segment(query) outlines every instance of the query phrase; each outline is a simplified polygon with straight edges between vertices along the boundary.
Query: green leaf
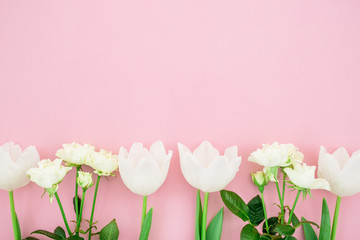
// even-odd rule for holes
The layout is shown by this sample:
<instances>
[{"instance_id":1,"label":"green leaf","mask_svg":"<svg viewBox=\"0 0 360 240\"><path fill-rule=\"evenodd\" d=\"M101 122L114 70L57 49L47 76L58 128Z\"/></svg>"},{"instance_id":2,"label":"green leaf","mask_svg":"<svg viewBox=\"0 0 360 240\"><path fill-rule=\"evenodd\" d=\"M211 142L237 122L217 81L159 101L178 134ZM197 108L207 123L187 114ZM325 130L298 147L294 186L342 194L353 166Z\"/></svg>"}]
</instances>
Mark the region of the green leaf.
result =
<instances>
[{"instance_id":1,"label":"green leaf","mask_svg":"<svg viewBox=\"0 0 360 240\"><path fill-rule=\"evenodd\" d=\"M54 230L54 234L60 238L61 239L66 239L66 235L64 229L59 226Z\"/></svg>"},{"instance_id":2,"label":"green leaf","mask_svg":"<svg viewBox=\"0 0 360 240\"><path fill-rule=\"evenodd\" d=\"M100 240L117 240L119 235L119 230L115 219L112 220L112 221L103 228L101 229L100 234Z\"/></svg>"},{"instance_id":3,"label":"green leaf","mask_svg":"<svg viewBox=\"0 0 360 240\"><path fill-rule=\"evenodd\" d=\"M81 198L78 196L77 195L78 199L78 209L80 212L81 202ZM75 198L76 196L73 197L73 202L74 212L76 212Z\"/></svg>"},{"instance_id":4,"label":"green leaf","mask_svg":"<svg viewBox=\"0 0 360 240\"><path fill-rule=\"evenodd\" d=\"M266 235L262 235L259 239L260 240L271 240L271 237Z\"/></svg>"},{"instance_id":5,"label":"green leaf","mask_svg":"<svg viewBox=\"0 0 360 240\"><path fill-rule=\"evenodd\" d=\"M196 207L195 224L195 240L201 240L201 233L202 215L202 207L200 194L200 190L197 191Z\"/></svg>"},{"instance_id":6,"label":"green leaf","mask_svg":"<svg viewBox=\"0 0 360 240\"><path fill-rule=\"evenodd\" d=\"M16 230L20 239L21 239L21 233L19 221L17 215L16 211L15 213L16 219Z\"/></svg>"},{"instance_id":7,"label":"green leaf","mask_svg":"<svg viewBox=\"0 0 360 240\"><path fill-rule=\"evenodd\" d=\"M40 239L33 237L26 237L26 238L22 240L40 240Z\"/></svg>"},{"instance_id":8,"label":"green leaf","mask_svg":"<svg viewBox=\"0 0 360 240\"><path fill-rule=\"evenodd\" d=\"M206 239L209 240L220 240L221 236L223 223L223 218L224 210L222 207L221 209L212 220L209 225L207 229L206 235Z\"/></svg>"},{"instance_id":9,"label":"green leaf","mask_svg":"<svg viewBox=\"0 0 360 240\"><path fill-rule=\"evenodd\" d=\"M68 238L65 239L67 240L83 240L85 239L79 236L74 235Z\"/></svg>"},{"instance_id":10,"label":"green leaf","mask_svg":"<svg viewBox=\"0 0 360 240\"><path fill-rule=\"evenodd\" d=\"M275 231L281 235L290 236L294 234L295 230L295 228L289 225L282 224L278 224L275 228Z\"/></svg>"},{"instance_id":11,"label":"green leaf","mask_svg":"<svg viewBox=\"0 0 360 240\"><path fill-rule=\"evenodd\" d=\"M302 222L304 222L303 225L304 235L306 240L318 240L317 236L314 230L310 224L306 222L308 221L303 217L302 218Z\"/></svg>"},{"instance_id":12,"label":"green leaf","mask_svg":"<svg viewBox=\"0 0 360 240\"><path fill-rule=\"evenodd\" d=\"M143 223L141 229L140 237L139 240L147 240L149 235L150 230L152 221L153 208L152 207L146 215Z\"/></svg>"},{"instance_id":13,"label":"green leaf","mask_svg":"<svg viewBox=\"0 0 360 240\"><path fill-rule=\"evenodd\" d=\"M331 232L331 224L329 211L327 203L325 199L326 198L323 198L322 209L322 213L320 229L319 236L319 240L330 240Z\"/></svg>"},{"instance_id":14,"label":"green leaf","mask_svg":"<svg viewBox=\"0 0 360 240\"><path fill-rule=\"evenodd\" d=\"M37 230L33 232L30 234L34 234L34 233L43 235L49 237L49 238L58 240L59 238L58 236L51 232L44 230Z\"/></svg>"},{"instance_id":15,"label":"green leaf","mask_svg":"<svg viewBox=\"0 0 360 240\"><path fill-rule=\"evenodd\" d=\"M275 235L276 233L275 228L278 223L278 217L270 217L272 218L268 218L269 232L270 235ZM263 227L263 233L266 233L266 224L264 220Z\"/></svg>"},{"instance_id":16,"label":"green leaf","mask_svg":"<svg viewBox=\"0 0 360 240\"><path fill-rule=\"evenodd\" d=\"M300 222L296 215L295 214L294 212L292 216L291 222L294 227L300 223Z\"/></svg>"},{"instance_id":17,"label":"green leaf","mask_svg":"<svg viewBox=\"0 0 360 240\"><path fill-rule=\"evenodd\" d=\"M286 240L297 240L295 237L291 236L287 236L283 239Z\"/></svg>"},{"instance_id":18,"label":"green leaf","mask_svg":"<svg viewBox=\"0 0 360 240\"><path fill-rule=\"evenodd\" d=\"M250 200L250 201L247 206L248 206L249 210L248 215L250 222L251 223L256 226L258 226L264 219L264 213L261 199L259 195L257 195L257 196Z\"/></svg>"},{"instance_id":19,"label":"green leaf","mask_svg":"<svg viewBox=\"0 0 360 240\"><path fill-rule=\"evenodd\" d=\"M248 224L244 227L243 228L241 232L240 239L241 240L258 240L260 239L260 235L257 230L253 225L249 224Z\"/></svg>"},{"instance_id":20,"label":"green leaf","mask_svg":"<svg viewBox=\"0 0 360 240\"><path fill-rule=\"evenodd\" d=\"M225 190L222 190L220 191L221 197L226 207L234 214L240 218L244 221L248 221L249 219L248 215L249 209L245 202L242 200L240 196L233 192Z\"/></svg>"}]
</instances>

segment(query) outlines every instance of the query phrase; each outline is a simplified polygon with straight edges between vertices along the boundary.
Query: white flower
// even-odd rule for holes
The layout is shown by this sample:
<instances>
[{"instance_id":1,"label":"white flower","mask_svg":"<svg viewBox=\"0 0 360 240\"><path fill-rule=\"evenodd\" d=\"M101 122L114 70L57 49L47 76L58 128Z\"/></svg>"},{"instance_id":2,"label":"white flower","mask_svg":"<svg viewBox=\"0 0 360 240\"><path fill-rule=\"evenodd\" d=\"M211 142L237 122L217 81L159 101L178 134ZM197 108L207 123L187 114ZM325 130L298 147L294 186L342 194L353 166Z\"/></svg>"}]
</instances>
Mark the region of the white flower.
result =
<instances>
[{"instance_id":1,"label":"white flower","mask_svg":"<svg viewBox=\"0 0 360 240\"><path fill-rule=\"evenodd\" d=\"M194 187L204 192L215 192L224 189L234 178L239 168L241 162L241 158L238 154L237 147L233 146L226 149L224 155L221 157L219 151L211 145L208 141L204 141L201 145L192 152L184 145L178 142L178 145L180 157L181 169L184 176L188 183Z\"/></svg>"},{"instance_id":2,"label":"white flower","mask_svg":"<svg viewBox=\"0 0 360 240\"><path fill-rule=\"evenodd\" d=\"M289 168L290 167L284 169L284 171L287 175L292 183L298 187L306 189L321 189L330 190L330 188L329 184L326 179L320 178L315 179L315 172L316 166L308 166L304 163L305 164L294 164L293 167L295 169Z\"/></svg>"},{"instance_id":3,"label":"white flower","mask_svg":"<svg viewBox=\"0 0 360 240\"><path fill-rule=\"evenodd\" d=\"M283 167L288 166L295 163L301 163L303 160L303 154L297 150L297 148L292 144L279 144L278 142L274 142L272 145L267 144L263 144L263 149L258 149L252 153L248 159L249 161L254 162L265 167Z\"/></svg>"},{"instance_id":4,"label":"white flower","mask_svg":"<svg viewBox=\"0 0 360 240\"><path fill-rule=\"evenodd\" d=\"M79 186L86 190L86 189L90 188L93 184L92 175L91 173L79 171L78 173L77 182Z\"/></svg>"},{"instance_id":5,"label":"white flower","mask_svg":"<svg viewBox=\"0 0 360 240\"><path fill-rule=\"evenodd\" d=\"M95 152L93 153L91 158L87 159L86 164L92 167L95 171L95 173L101 176L108 176L118 168L118 161L117 157L110 152L103 149L101 149L100 152Z\"/></svg>"},{"instance_id":6,"label":"white flower","mask_svg":"<svg viewBox=\"0 0 360 240\"><path fill-rule=\"evenodd\" d=\"M327 153L326 149L321 145L319 156L318 169L318 175L328 181L330 185L331 190L330 191L340 197L349 196L353 195L360 192L360 150L354 152L351 157L349 155L346 150L342 147L336 150L333 154Z\"/></svg>"},{"instance_id":7,"label":"white flower","mask_svg":"<svg viewBox=\"0 0 360 240\"><path fill-rule=\"evenodd\" d=\"M55 185L59 184L63 179L67 173L67 172L71 170L71 167L66 167L62 165L61 166L62 160L60 159L56 159L53 161L49 160L51 159L46 159L39 162L38 163L38 167L36 168L30 168L27 172L28 177L29 175L30 180L38 185L44 189L51 188Z\"/></svg>"},{"instance_id":8,"label":"white flower","mask_svg":"<svg viewBox=\"0 0 360 240\"><path fill-rule=\"evenodd\" d=\"M131 147L129 153L125 148L121 147L119 151L119 169L121 177L125 185L133 192L143 196L147 196L155 192L165 181L168 171L172 154L170 150L167 155L163 144L161 141L157 141L152 144L149 150L143 147L143 143L134 143Z\"/></svg>"},{"instance_id":9,"label":"white flower","mask_svg":"<svg viewBox=\"0 0 360 240\"><path fill-rule=\"evenodd\" d=\"M85 164L85 162L89 161L89 159L92 155L95 150L95 147L89 144L84 144L82 145L74 142L70 144L63 144L63 148L58 150L57 151L55 155L59 158L71 165L75 165L79 166Z\"/></svg>"},{"instance_id":10,"label":"white flower","mask_svg":"<svg viewBox=\"0 0 360 240\"><path fill-rule=\"evenodd\" d=\"M13 142L9 142L4 144L5 145L0 146L0 189L8 191L12 191L23 186L24 186L30 182L27 176L26 171L30 168L35 166L40 159L38 152L34 146L30 146L26 148L22 151L21 147Z\"/></svg>"}]
</instances>

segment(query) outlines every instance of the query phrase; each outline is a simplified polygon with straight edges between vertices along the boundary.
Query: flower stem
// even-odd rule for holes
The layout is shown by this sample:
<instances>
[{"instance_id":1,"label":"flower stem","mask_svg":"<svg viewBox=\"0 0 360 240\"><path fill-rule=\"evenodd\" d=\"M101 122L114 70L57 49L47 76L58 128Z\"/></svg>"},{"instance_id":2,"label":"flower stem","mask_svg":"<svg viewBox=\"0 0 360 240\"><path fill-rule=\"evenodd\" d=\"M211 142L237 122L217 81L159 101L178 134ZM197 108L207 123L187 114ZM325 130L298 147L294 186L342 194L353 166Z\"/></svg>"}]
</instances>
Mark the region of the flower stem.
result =
<instances>
[{"instance_id":1,"label":"flower stem","mask_svg":"<svg viewBox=\"0 0 360 240\"><path fill-rule=\"evenodd\" d=\"M331 240L335 240L337 228L338 218L340 208L341 198L342 197L337 196L336 206L335 209L333 221L331 236Z\"/></svg>"},{"instance_id":2,"label":"flower stem","mask_svg":"<svg viewBox=\"0 0 360 240\"><path fill-rule=\"evenodd\" d=\"M283 181L282 196L281 202L282 204L282 210L284 207L285 191L285 185L286 175L282 170L283 177ZM285 212L283 212L282 219L283 222L285 222Z\"/></svg>"},{"instance_id":3,"label":"flower stem","mask_svg":"<svg viewBox=\"0 0 360 240\"><path fill-rule=\"evenodd\" d=\"M89 224L90 228L89 231L89 235L88 239L90 240L91 238L92 225L93 221L94 212L96 200L98 189L99 184L101 176L99 174L98 176L95 188L94 197L93 202L91 215Z\"/></svg>"},{"instance_id":4,"label":"flower stem","mask_svg":"<svg viewBox=\"0 0 360 240\"><path fill-rule=\"evenodd\" d=\"M77 166L76 168L76 172L75 187L75 209L76 217L76 221L78 221L79 216L78 201L78 185L77 181L79 169L81 167ZM79 236L79 234L80 233L76 232L76 235ZM77 228L76 229L77 231Z\"/></svg>"},{"instance_id":5,"label":"flower stem","mask_svg":"<svg viewBox=\"0 0 360 240\"><path fill-rule=\"evenodd\" d=\"M277 190L280 203L281 215L282 215L281 218L281 223L283 223L283 218L284 214L283 209L283 204L281 195L279 185L277 181L275 182Z\"/></svg>"},{"instance_id":6,"label":"flower stem","mask_svg":"<svg viewBox=\"0 0 360 240\"><path fill-rule=\"evenodd\" d=\"M142 217L141 226L142 226L145 219L147 208L147 196L143 196L143 202Z\"/></svg>"},{"instance_id":7,"label":"flower stem","mask_svg":"<svg viewBox=\"0 0 360 240\"><path fill-rule=\"evenodd\" d=\"M12 221L14 234L14 239L17 240L21 240L21 234L19 225L16 214L15 209L13 193L13 191L9 191L10 211L11 210Z\"/></svg>"},{"instance_id":8,"label":"flower stem","mask_svg":"<svg viewBox=\"0 0 360 240\"><path fill-rule=\"evenodd\" d=\"M201 240L206 240L206 229L207 217L208 201L209 197L209 193L207 192L205 192L204 199L203 213L202 218L201 236Z\"/></svg>"},{"instance_id":9,"label":"flower stem","mask_svg":"<svg viewBox=\"0 0 360 240\"><path fill-rule=\"evenodd\" d=\"M56 198L61 212L63 219L65 225L67 229L69 235L72 236L72 233L68 224L68 222L66 218L65 213L63 208L59 197L57 192L54 193L56 194L54 194Z\"/></svg>"},{"instance_id":10,"label":"flower stem","mask_svg":"<svg viewBox=\"0 0 360 240\"><path fill-rule=\"evenodd\" d=\"M288 225L290 225L293 214L298 200L301 193L301 189L300 191L299 189L296 197L292 208L290 213L288 221Z\"/></svg>"},{"instance_id":11,"label":"flower stem","mask_svg":"<svg viewBox=\"0 0 360 240\"><path fill-rule=\"evenodd\" d=\"M264 199L263 191L260 191L261 195L262 204L264 213L266 228L267 233L269 234L269 227L268 222L266 209Z\"/></svg>"},{"instance_id":12,"label":"flower stem","mask_svg":"<svg viewBox=\"0 0 360 240\"><path fill-rule=\"evenodd\" d=\"M83 206L84 206L85 196L86 191L84 188L83 190L81 204L79 214L77 221L76 231L78 235L80 227L80 226L82 218Z\"/></svg>"}]
</instances>

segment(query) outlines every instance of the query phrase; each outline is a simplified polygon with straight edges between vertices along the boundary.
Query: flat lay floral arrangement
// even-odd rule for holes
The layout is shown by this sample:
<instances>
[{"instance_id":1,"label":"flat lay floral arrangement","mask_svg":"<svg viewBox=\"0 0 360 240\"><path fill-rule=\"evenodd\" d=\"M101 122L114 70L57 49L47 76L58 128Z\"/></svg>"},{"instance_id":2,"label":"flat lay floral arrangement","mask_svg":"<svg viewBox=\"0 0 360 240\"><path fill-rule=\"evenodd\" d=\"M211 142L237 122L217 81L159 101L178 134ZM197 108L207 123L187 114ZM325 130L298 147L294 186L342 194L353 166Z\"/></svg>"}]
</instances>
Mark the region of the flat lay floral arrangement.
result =
<instances>
[{"instance_id":1,"label":"flat lay floral arrangement","mask_svg":"<svg viewBox=\"0 0 360 240\"><path fill-rule=\"evenodd\" d=\"M240 240L249 240L296 239L293 235L298 228L303 228L305 240L336 240L336 234L341 198L354 195L360 191L360 150L355 152L350 156L344 148L340 148L333 153L328 153L324 147L320 148L318 164L318 178L315 178L316 166L309 166L303 162L304 156L293 144L264 144L262 148L251 153L247 160L263 166L263 170L249 174L260 193L247 203L235 193L224 189L232 181L239 169L241 161L236 145L226 148L223 155L208 142L204 141L199 147L192 151L183 144L178 143L181 170L187 182L197 190L194 239L199 240L220 240L222 231L224 208L221 208L207 227L207 215L209 192L219 192L226 208L247 224L241 229ZM121 147L117 156L103 149L97 151L93 145L76 143L66 144L54 154L58 157L54 160L46 159L42 161L34 145L22 150L20 146L10 142L0 146L0 188L9 192L10 206L15 240L57 239L90 239L97 234L101 240L119 240L119 231L115 218L102 229L97 229L95 212L99 183L104 178L113 178L115 171L119 171L123 182L132 192L143 197L141 229L138 239L147 240L150 233L153 212L153 208L148 209L147 198L157 191L166 179L173 151L167 151L161 141L155 141L148 150L140 143L134 143L128 151ZM54 231L41 229L32 231L31 236L23 237L15 209L13 191L28 184L31 180L46 192L51 203L56 199L64 225L56 227ZM316 189L328 190L337 196L336 206L332 218L325 199L323 199L321 219L321 223L315 223L303 216L299 218L295 213L296 205L301 195L304 200ZM75 228L71 229L59 196L57 191L67 173L72 170L76 171L75 188L68 191L74 191L73 203L75 214ZM268 216L265 203L264 188L269 184L275 184L277 191L279 212L277 216ZM85 201L92 201L90 220L81 218ZM290 206L286 205L286 190L297 191L295 201ZM94 196L87 196L86 191L91 187L95 187ZM82 171L85 164L93 169L93 173ZM204 200L200 196L200 191L204 192ZM319 227L319 236L314 232Z\"/></svg>"}]
</instances>

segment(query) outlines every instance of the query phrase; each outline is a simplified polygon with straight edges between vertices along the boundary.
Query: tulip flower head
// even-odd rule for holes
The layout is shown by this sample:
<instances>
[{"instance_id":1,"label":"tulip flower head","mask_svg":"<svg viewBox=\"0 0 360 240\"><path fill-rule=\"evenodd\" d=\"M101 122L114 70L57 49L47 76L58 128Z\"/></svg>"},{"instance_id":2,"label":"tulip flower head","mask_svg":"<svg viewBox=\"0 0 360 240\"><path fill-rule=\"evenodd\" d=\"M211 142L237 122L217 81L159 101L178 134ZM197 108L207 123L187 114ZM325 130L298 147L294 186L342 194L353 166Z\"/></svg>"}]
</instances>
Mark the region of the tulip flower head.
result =
<instances>
[{"instance_id":1,"label":"tulip flower head","mask_svg":"<svg viewBox=\"0 0 360 240\"><path fill-rule=\"evenodd\" d=\"M225 150L224 155L220 155L219 151L211 145L209 141L204 141L201 145L192 152L184 145L178 142L178 145L180 157L181 169L184 176L188 183L194 187L204 192L215 192L224 189L233 179L239 169L241 162L241 158L238 154L237 146L230 147Z\"/></svg>"},{"instance_id":2,"label":"tulip flower head","mask_svg":"<svg viewBox=\"0 0 360 240\"><path fill-rule=\"evenodd\" d=\"M318 171L318 175L328 181L330 185L330 191L336 195L340 197L351 196L359 192L360 192L360 150L354 152L350 158L349 154L342 146L338 149L332 154L328 153L325 148L326 147L321 146L319 154Z\"/></svg>"},{"instance_id":3,"label":"tulip flower head","mask_svg":"<svg viewBox=\"0 0 360 240\"><path fill-rule=\"evenodd\" d=\"M121 147L119 151L119 171L124 184L133 192L143 196L147 196L155 192L162 185L166 178L168 171L172 155L172 151L166 152L164 145L161 141L157 141L152 144L149 150L144 148L142 143L134 143L128 153L125 148Z\"/></svg>"},{"instance_id":4,"label":"tulip flower head","mask_svg":"<svg viewBox=\"0 0 360 240\"><path fill-rule=\"evenodd\" d=\"M24 186L30 182L28 178L26 173L29 168L35 167L40 159L40 157L35 147L34 146L30 146L26 148L22 151L21 147L13 142L10 142L0 146L0 189L8 191L12 191L16 189Z\"/></svg>"}]
</instances>

